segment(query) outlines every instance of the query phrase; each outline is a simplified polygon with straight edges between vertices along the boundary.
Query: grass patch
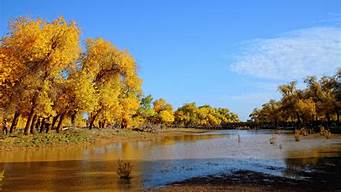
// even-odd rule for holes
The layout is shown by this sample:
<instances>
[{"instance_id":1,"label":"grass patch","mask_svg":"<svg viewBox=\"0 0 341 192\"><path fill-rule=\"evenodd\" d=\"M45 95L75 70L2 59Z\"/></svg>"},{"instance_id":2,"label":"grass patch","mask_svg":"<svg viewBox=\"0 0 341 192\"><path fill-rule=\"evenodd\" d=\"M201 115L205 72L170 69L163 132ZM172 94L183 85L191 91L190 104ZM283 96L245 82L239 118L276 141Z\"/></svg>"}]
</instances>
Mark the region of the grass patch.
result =
<instances>
[{"instance_id":1,"label":"grass patch","mask_svg":"<svg viewBox=\"0 0 341 192\"><path fill-rule=\"evenodd\" d=\"M89 134L85 131L78 131L73 130L75 131L68 131L60 133L53 133L55 132L47 133L37 133L33 135L22 135L21 133L8 135L2 135L0 138L0 149L5 149L13 147L37 147L54 145L74 143L89 143L94 141L95 139L93 135Z\"/></svg>"}]
</instances>

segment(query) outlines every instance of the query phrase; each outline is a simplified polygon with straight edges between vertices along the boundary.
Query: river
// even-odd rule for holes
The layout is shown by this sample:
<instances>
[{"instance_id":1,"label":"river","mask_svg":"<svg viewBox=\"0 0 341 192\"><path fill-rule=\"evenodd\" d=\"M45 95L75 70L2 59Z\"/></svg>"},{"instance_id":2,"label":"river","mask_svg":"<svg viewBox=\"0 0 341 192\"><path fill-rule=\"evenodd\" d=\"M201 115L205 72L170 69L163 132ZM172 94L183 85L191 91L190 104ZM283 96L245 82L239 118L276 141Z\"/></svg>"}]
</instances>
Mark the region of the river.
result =
<instances>
[{"instance_id":1,"label":"river","mask_svg":"<svg viewBox=\"0 0 341 192\"><path fill-rule=\"evenodd\" d=\"M212 131L204 133L196 133L179 136L168 136L145 141L121 142L97 146L75 146L29 149L18 151L0 151L0 171L5 169L5 179L0 184L0 190L5 191L116 191L138 191L149 188L163 186L173 182L180 181L194 177L223 173L227 173L237 170L249 170L273 175L298 179L308 179L301 172L340 171L341 163L341 135L333 135L330 140L316 134L301 138L301 142L296 142L293 135L284 131L276 132L275 144L270 144L269 140L274 132L270 130L258 130L254 131L242 130L224 130L222 131ZM129 161L134 165L133 176L129 182L120 180L115 172L118 159Z\"/></svg>"}]
</instances>

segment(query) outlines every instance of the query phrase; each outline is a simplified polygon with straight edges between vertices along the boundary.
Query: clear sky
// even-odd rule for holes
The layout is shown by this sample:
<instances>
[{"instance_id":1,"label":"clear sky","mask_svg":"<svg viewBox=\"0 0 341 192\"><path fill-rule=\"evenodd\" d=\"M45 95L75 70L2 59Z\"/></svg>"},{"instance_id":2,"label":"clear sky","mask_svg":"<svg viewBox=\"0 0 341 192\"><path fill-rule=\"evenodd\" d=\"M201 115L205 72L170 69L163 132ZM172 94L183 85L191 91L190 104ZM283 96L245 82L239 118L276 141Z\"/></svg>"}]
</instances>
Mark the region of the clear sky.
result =
<instances>
[{"instance_id":1,"label":"clear sky","mask_svg":"<svg viewBox=\"0 0 341 192\"><path fill-rule=\"evenodd\" d=\"M8 21L19 16L39 17L50 21L60 16L64 16L68 20L75 20L78 24L82 31L82 44L84 39L100 37L110 41L121 49L128 49L134 56L139 66L139 74L144 79L143 88L145 94L152 94L154 98L164 98L176 107L188 102L195 102L199 105L204 104L226 107L239 114L242 120L246 120L252 109L272 98L278 98L277 85L294 80L302 80L305 75L327 75L335 73L337 67L341 67L341 0L285 0L281 1L271 0L251 0L247 1L239 0L208 0L204 1L196 0L143 0L114 0L110 1L98 0L94 1L80 0L0 0L0 32L1 36L8 32Z\"/></svg>"}]
</instances>

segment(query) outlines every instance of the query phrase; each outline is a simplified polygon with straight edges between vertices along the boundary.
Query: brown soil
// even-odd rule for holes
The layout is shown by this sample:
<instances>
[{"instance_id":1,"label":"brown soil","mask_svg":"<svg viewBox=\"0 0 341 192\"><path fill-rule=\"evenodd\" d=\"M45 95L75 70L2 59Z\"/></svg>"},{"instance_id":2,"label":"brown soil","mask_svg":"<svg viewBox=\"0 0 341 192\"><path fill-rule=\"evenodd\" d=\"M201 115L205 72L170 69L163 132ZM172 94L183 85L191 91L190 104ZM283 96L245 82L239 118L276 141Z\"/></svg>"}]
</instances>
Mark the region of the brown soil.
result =
<instances>
[{"instance_id":1,"label":"brown soil","mask_svg":"<svg viewBox=\"0 0 341 192\"><path fill-rule=\"evenodd\" d=\"M272 191L276 191L283 192L281 191L300 192L309 192L332 191L341 191L341 185L337 181L332 183L322 183L318 181L318 175L313 179L308 181L304 180L299 180L288 178L276 176L269 175L250 171L236 171L231 174L225 175L217 175L213 176L201 177L194 178L180 182L177 182L164 187L147 190L153 192L169 192L173 191L182 192L188 191L199 192L230 191L260 192L263 191L268 192Z\"/></svg>"}]
</instances>

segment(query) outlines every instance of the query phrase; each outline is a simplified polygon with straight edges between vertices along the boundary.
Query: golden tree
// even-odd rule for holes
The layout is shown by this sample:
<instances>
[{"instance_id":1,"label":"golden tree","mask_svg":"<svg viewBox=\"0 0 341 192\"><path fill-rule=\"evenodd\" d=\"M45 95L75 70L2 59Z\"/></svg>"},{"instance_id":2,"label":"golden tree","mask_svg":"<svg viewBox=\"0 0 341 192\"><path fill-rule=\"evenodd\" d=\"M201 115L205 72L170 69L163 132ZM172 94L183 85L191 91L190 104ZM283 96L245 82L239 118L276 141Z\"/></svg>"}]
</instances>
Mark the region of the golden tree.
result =
<instances>
[{"instance_id":1,"label":"golden tree","mask_svg":"<svg viewBox=\"0 0 341 192\"><path fill-rule=\"evenodd\" d=\"M14 79L9 71L0 76L6 76L11 84L7 83L12 89L18 91L21 96L25 96L26 101L22 102L23 112L27 117L27 121L24 133L28 134L32 119L35 113L39 113L41 109L45 110L51 103L49 96L50 83L55 78L61 74L62 70L75 61L79 56L81 50L79 44L79 35L80 31L74 22L68 23L61 17L51 22L47 22L41 19L33 20L25 18L20 18L11 23L10 34L2 38L1 47L6 49L7 54L9 58L8 60L17 65L12 67L14 71L21 70Z\"/></svg>"},{"instance_id":2,"label":"golden tree","mask_svg":"<svg viewBox=\"0 0 341 192\"><path fill-rule=\"evenodd\" d=\"M89 127L92 128L97 119L101 127L104 127L106 123L112 123L110 124L121 122L123 127L127 127L132 116L136 111L139 104L138 95L141 91L141 81L137 75L135 60L125 51L120 51L114 46L112 44L101 39L87 39L87 51L83 61L83 69L85 73L89 74L89 77L92 81L99 97L97 105L94 108L94 110L90 111L89 122Z\"/></svg>"},{"instance_id":3,"label":"golden tree","mask_svg":"<svg viewBox=\"0 0 341 192\"><path fill-rule=\"evenodd\" d=\"M154 101L153 104L153 109L156 114L155 115L155 119L156 123L165 124L169 125L170 124L174 121L174 118L173 109L172 105L167 103L164 99L160 98L160 99Z\"/></svg>"}]
</instances>

